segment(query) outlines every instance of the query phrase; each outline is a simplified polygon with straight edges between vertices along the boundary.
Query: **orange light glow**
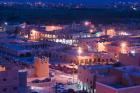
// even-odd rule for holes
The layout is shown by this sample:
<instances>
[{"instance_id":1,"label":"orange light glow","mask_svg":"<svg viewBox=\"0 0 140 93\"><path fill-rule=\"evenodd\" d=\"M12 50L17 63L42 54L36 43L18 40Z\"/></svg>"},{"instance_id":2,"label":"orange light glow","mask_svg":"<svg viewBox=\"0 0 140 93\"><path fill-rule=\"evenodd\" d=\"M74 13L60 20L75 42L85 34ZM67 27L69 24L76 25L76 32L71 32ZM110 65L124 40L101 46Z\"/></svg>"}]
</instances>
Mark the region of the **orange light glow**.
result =
<instances>
[{"instance_id":1,"label":"orange light glow","mask_svg":"<svg viewBox=\"0 0 140 93\"><path fill-rule=\"evenodd\" d=\"M127 53L128 48L128 44L126 42L122 42L120 45L120 52L123 53Z\"/></svg>"},{"instance_id":2,"label":"orange light glow","mask_svg":"<svg viewBox=\"0 0 140 93\"><path fill-rule=\"evenodd\" d=\"M114 29L108 29L106 34L113 37L114 35L115 37L116 33Z\"/></svg>"},{"instance_id":3,"label":"orange light glow","mask_svg":"<svg viewBox=\"0 0 140 93\"><path fill-rule=\"evenodd\" d=\"M102 43L98 42L97 47L98 52L101 52L106 51L106 48L104 43Z\"/></svg>"}]
</instances>

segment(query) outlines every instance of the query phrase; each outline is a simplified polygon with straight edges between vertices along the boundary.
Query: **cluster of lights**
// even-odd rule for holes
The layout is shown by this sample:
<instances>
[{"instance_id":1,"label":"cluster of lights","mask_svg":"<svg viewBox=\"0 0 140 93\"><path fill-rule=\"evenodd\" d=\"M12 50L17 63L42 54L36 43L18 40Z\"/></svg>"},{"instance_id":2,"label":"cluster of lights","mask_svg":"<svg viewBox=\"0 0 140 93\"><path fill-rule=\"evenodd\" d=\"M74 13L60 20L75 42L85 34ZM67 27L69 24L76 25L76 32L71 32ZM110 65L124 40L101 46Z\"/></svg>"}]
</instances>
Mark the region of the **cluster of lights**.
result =
<instances>
[{"instance_id":1,"label":"cluster of lights","mask_svg":"<svg viewBox=\"0 0 140 93\"><path fill-rule=\"evenodd\" d=\"M123 48L127 46L127 43L126 42L122 42L121 45L122 49Z\"/></svg>"},{"instance_id":2,"label":"cluster of lights","mask_svg":"<svg viewBox=\"0 0 140 93\"><path fill-rule=\"evenodd\" d=\"M98 52L101 52L106 51L106 47L104 43L103 42L99 43L101 42L98 42L97 47Z\"/></svg>"},{"instance_id":3,"label":"cluster of lights","mask_svg":"<svg viewBox=\"0 0 140 93\"><path fill-rule=\"evenodd\" d=\"M116 35L116 33L115 29L112 28L107 30L107 35L111 36L112 37Z\"/></svg>"},{"instance_id":4,"label":"cluster of lights","mask_svg":"<svg viewBox=\"0 0 140 93\"><path fill-rule=\"evenodd\" d=\"M32 35L34 35L38 32L34 29L32 29L31 32Z\"/></svg>"},{"instance_id":5,"label":"cluster of lights","mask_svg":"<svg viewBox=\"0 0 140 93\"><path fill-rule=\"evenodd\" d=\"M101 32L97 32L96 35L96 37L99 37L103 34Z\"/></svg>"},{"instance_id":6,"label":"cluster of lights","mask_svg":"<svg viewBox=\"0 0 140 93\"><path fill-rule=\"evenodd\" d=\"M131 50L130 52L134 57L136 53L136 51L135 50Z\"/></svg>"},{"instance_id":7,"label":"cluster of lights","mask_svg":"<svg viewBox=\"0 0 140 93\"><path fill-rule=\"evenodd\" d=\"M119 35L124 36L130 35L126 32L120 32Z\"/></svg>"}]
</instances>

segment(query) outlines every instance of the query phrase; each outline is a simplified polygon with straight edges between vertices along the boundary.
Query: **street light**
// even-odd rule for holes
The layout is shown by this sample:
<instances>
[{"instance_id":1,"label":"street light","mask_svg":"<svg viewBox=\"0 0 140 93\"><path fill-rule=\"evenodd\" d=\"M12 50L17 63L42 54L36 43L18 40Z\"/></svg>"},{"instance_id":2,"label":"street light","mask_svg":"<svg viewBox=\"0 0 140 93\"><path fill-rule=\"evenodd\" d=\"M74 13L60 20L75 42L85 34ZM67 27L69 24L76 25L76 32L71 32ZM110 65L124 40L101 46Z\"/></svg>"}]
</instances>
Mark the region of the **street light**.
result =
<instances>
[{"instance_id":1,"label":"street light","mask_svg":"<svg viewBox=\"0 0 140 93\"><path fill-rule=\"evenodd\" d=\"M82 53L83 52L81 47L79 47L77 53L78 51L78 58L79 62L78 65L80 62L80 56Z\"/></svg>"},{"instance_id":2,"label":"street light","mask_svg":"<svg viewBox=\"0 0 140 93\"><path fill-rule=\"evenodd\" d=\"M127 48L128 46L126 42L122 42L120 45L121 49L121 53L127 53Z\"/></svg>"},{"instance_id":3,"label":"street light","mask_svg":"<svg viewBox=\"0 0 140 93\"><path fill-rule=\"evenodd\" d=\"M93 33L93 29L88 30L91 32L89 33Z\"/></svg>"},{"instance_id":4,"label":"street light","mask_svg":"<svg viewBox=\"0 0 140 93\"><path fill-rule=\"evenodd\" d=\"M80 62L80 56L82 52L83 52L81 47L78 47L78 51L77 49L78 55L78 66ZM75 65L72 61L73 69L73 84L74 82L74 65Z\"/></svg>"},{"instance_id":5,"label":"street light","mask_svg":"<svg viewBox=\"0 0 140 93\"><path fill-rule=\"evenodd\" d=\"M6 22L3 23L7 26L9 24Z\"/></svg>"},{"instance_id":6,"label":"street light","mask_svg":"<svg viewBox=\"0 0 140 93\"><path fill-rule=\"evenodd\" d=\"M126 42L122 42L121 45L122 49L123 48L127 46Z\"/></svg>"},{"instance_id":7,"label":"street light","mask_svg":"<svg viewBox=\"0 0 140 93\"><path fill-rule=\"evenodd\" d=\"M130 52L134 57L136 53L136 51L135 50L131 50Z\"/></svg>"},{"instance_id":8,"label":"street light","mask_svg":"<svg viewBox=\"0 0 140 93\"><path fill-rule=\"evenodd\" d=\"M80 47L79 46L78 51L79 57L82 52L82 48Z\"/></svg>"},{"instance_id":9,"label":"street light","mask_svg":"<svg viewBox=\"0 0 140 93\"><path fill-rule=\"evenodd\" d=\"M92 22L85 21L84 24L85 26L89 26L91 23Z\"/></svg>"}]
</instances>

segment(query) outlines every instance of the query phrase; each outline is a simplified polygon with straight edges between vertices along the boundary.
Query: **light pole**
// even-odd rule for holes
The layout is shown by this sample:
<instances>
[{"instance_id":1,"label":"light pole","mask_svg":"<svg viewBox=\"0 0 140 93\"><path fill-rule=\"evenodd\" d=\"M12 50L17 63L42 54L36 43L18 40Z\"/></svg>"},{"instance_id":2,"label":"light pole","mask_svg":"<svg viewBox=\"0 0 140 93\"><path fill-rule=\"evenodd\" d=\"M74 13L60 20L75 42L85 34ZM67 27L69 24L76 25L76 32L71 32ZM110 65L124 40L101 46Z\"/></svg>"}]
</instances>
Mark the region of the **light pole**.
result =
<instances>
[{"instance_id":1,"label":"light pole","mask_svg":"<svg viewBox=\"0 0 140 93\"><path fill-rule=\"evenodd\" d=\"M77 53L78 51L78 66L80 63L80 57L82 53L83 52L81 47L79 47Z\"/></svg>"},{"instance_id":2,"label":"light pole","mask_svg":"<svg viewBox=\"0 0 140 93\"><path fill-rule=\"evenodd\" d=\"M120 45L121 49L121 53L126 54L127 52L127 50L128 46L126 42L122 42Z\"/></svg>"},{"instance_id":3,"label":"light pole","mask_svg":"<svg viewBox=\"0 0 140 93\"><path fill-rule=\"evenodd\" d=\"M83 52L81 47L78 47L77 54L78 52L78 66L80 62L80 57L82 52ZM73 66L73 84L74 82L74 63L72 64Z\"/></svg>"}]
</instances>

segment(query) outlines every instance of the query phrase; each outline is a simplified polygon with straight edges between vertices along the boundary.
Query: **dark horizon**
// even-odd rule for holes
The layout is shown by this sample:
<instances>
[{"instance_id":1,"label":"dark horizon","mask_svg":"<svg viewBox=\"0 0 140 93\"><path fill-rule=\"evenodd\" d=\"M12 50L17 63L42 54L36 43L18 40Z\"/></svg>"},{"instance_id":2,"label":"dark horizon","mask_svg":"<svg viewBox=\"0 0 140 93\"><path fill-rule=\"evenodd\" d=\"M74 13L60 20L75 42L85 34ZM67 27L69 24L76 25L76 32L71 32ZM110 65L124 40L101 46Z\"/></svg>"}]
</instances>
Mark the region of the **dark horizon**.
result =
<instances>
[{"instance_id":1,"label":"dark horizon","mask_svg":"<svg viewBox=\"0 0 140 93\"><path fill-rule=\"evenodd\" d=\"M137 2L140 3L140 0L0 0L0 1L9 2L13 2L11 1L18 2L36 2L34 1L38 2L38 1L52 3L64 3L68 4L69 3L76 4L80 4L83 3L81 4L94 5L105 5L113 2L117 2L121 1L126 2L135 2L133 3Z\"/></svg>"}]
</instances>

